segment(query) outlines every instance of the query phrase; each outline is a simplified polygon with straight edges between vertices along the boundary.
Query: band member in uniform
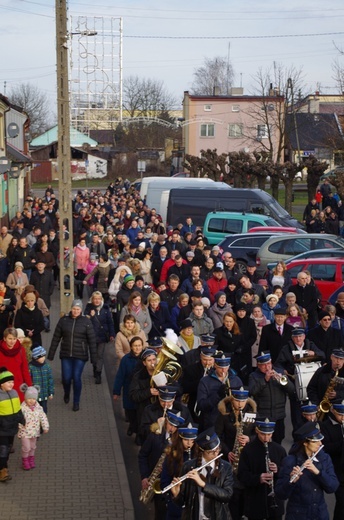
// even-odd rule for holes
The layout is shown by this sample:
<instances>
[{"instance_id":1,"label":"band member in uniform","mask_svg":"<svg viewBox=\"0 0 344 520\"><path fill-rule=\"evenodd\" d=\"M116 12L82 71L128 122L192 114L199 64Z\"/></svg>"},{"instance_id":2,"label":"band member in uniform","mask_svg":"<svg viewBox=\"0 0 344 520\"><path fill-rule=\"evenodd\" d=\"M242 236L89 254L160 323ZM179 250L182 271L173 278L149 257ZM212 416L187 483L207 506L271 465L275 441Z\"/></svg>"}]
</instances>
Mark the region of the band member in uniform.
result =
<instances>
[{"instance_id":1,"label":"band member in uniform","mask_svg":"<svg viewBox=\"0 0 344 520\"><path fill-rule=\"evenodd\" d=\"M160 478L163 463L166 456L165 449L172 444L173 440L176 436L177 428L184 424L184 419L171 411L167 411L166 417L162 426L156 423L152 426L152 430L143 444L138 455L138 461L141 478L141 482L142 490L140 499L146 504L150 502L154 497L155 516L155 520L160 520L165 518L166 510L166 504L164 498L160 495L155 495L153 489L153 485L156 479Z\"/></svg>"},{"instance_id":2,"label":"band member in uniform","mask_svg":"<svg viewBox=\"0 0 344 520\"><path fill-rule=\"evenodd\" d=\"M304 422L317 422L318 406L310 402L308 402L308 404L301 406L301 411Z\"/></svg>"},{"instance_id":3,"label":"band member in uniform","mask_svg":"<svg viewBox=\"0 0 344 520\"><path fill-rule=\"evenodd\" d=\"M263 421L256 421L256 431L257 437L243 448L240 457L238 471L238 479L244 486L244 514L251 520L276 519L281 519L284 512L284 508L283 501L279 500L275 497L275 482L278 471L286 454L284 448L272 440L272 436L275 428L275 422L271 421L268 418Z\"/></svg>"},{"instance_id":4,"label":"band member in uniform","mask_svg":"<svg viewBox=\"0 0 344 520\"><path fill-rule=\"evenodd\" d=\"M333 404L327 418L321 425L321 430L324 436L323 444L325 450L331 457L335 472L339 481L339 486L336 491L336 503L334 513L333 520L342 520L344 511L344 400L343 402Z\"/></svg>"},{"instance_id":5,"label":"band member in uniform","mask_svg":"<svg viewBox=\"0 0 344 520\"><path fill-rule=\"evenodd\" d=\"M223 398L218 405L220 413L215 426L216 433L218 434L221 441L222 449L225 458L227 458L232 465L234 477L234 492L229 504L232 520L241 520L244 509L244 502L243 485L237 480L237 472L239 461L241 451L245 445L253 439L255 435L256 404L253 399L249 398L249 392L242 388L238 390L232 390L231 396Z\"/></svg>"},{"instance_id":6,"label":"band member in uniform","mask_svg":"<svg viewBox=\"0 0 344 520\"><path fill-rule=\"evenodd\" d=\"M288 499L285 520L303 520L308 519L325 520L329 519L327 507L324 497L324 492L329 493L335 492L339 484L329 455L324 450L318 451L322 446L321 440L325 437L320 433L319 425L312 422L308 422L295 432L296 442L291 449L289 454L282 463L275 488L276 496L284 500Z\"/></svg>"},{"instance_id":7,"label":"band member in uniform","mask_svg":"<svg viewBox=\"0 0 344 520\"><path fill-rule=\"evenodd\" d=\"M275 423L272 439L280 445L285 435L285 427L284 420L286 416L286 403L287 395L293 395L295 391L294 384L279 371L273 368L270 352L262 352L256 357L257 361L257 367L255 371L249 375L249 391L257 404L257 415L260 417L270 417Z\"/></svg>"},{"instance_id":8,"label":"band member in uniform","mask_svg":"<svg viewBox=\"0 0 344 520\"><path fill-rule=\"evenodd\" d=\"M182 520L226 520L231 519L228 504L233 492L233 477L231 465L221 458L214 459L220 455L220 440L212 428L201 433L196 440L196 442L200 451L198 459L189 460L183 465L182 474L189 476L179 484L178 479L174 479L175 486L170 490L177 505L183 506ZM209 464L202 469L196 469L207 463Z\"/></svg>"},{"instance_id":9,"label":"band member in uniform","mask_svg":"<svg viewBox=\"0 0 344 520\"><path fill-rule=\"evenodd\" d=\"M197 391L200 380L207 375L209 371L214 365L214 356L216 349L211 346L201 346L199 348L200 352L199 361L183 367L183 374L180 383L182 387L183 393L188 395L187 405L194 421L198 423L198 417L195 412L195 408L197 397Z\"/></svg>"},{"instance_id":10,"label":"band member in uniform","mask_svg":"<svg viewBox=\"0 0 344 520\"><path fill-rule=\"evenodd\" d=\"M292 332L292 339L287 344L283 346L276 360L275 366L283 368L288 377L295 375L295 362L299 361L303 358L307 358L308 362L312 359L316 358L324 361L326 355L313 342L305 338L305 330L301 328L295 328ZM297 400L296 392L293 396L289 396L290 402L291 419L293 427L293 436L297 429L301 427L303 423L301 412L301 402Z\"/></svg>"},{"instance_id":11,"label":"band member in uniform","mask_svg":"<svg viewBox=\"0 0 344 520\"><path fill-rule=\"evenodd\" d=\"M137 407L137 422L140 427L142 414L145 407L151 403L152 396L158 396L159 392L157 388L151 386L151 378L153 375L157 361L157 355L154 349L148 348L142 352L141 357L143 367L133 374L132 380L129 389L129 396L132 401L136 403ZM136 444L141 445L142 441L138 434L136 437Z\"/></svg>"},{"instance_id":12,"label":"band member in uniform","mask_svg":"<svg viewBox=\"0 0 344 520\"><path fill-rule=\"evenodd\" d=\"M331 354L330 358L330 362L317 369L310 380L307 387L307 394L309 399L318 406L325 397L328 402L332 402L335 400L344 400L344 350L338 349L334 349Z\"/></svg>"},{"instance_id":13,"label":"band member in uniform","mask_svg":"<svg viewBox=\"0 0 344 520\"><path fill-rule=\"evenodd\" d=\"M175 400L177 391L177 387L168 386L158 387L158 399L157 401L146 406L142 414L139 429L140 438L144 441L149 433L152 424L158 422L164 422L164 418L167 410L174 410L181 413L181 416L187 424L192 420L189 410L187 406Z\"/></svg>"},{"instance_id":14,"label":"band member in uniform","mask_svg":"<svg viewBox=\"0 0 344 520\"><path fill-rule=\"evenodd\" d=\"M171 483L174 477L180 477L183 465L187 460L190 460L196 457L195 440L197 438L198 430L189 423L188 426L178 428L178 436L174 438L171 446L166 449L167 456L166 457L163 464L160 482L161 490ZM171 492L169 491L164 495L167 506L167 512L165 520L177 520L181 518L182 512L182 508L176 504L172 499Z\"/></svg>"},{"instance_id":15,"label":"band member in uniform","mask_svg":"<svg viewBox=\"0 0 344 520\"><path fill-rule=\"evenodd\" d=\"M200 413L199 422L199 431L203 431L214 425L219 414L217 406L221 399L229 395L232 389L240 389L243 385L241 380L230 367L231 358L222 354L218 354L214 356L214 368L209 371L209 374L201 379L198 386L197 397L197 409Z\"/></svg>"}]
</instances>

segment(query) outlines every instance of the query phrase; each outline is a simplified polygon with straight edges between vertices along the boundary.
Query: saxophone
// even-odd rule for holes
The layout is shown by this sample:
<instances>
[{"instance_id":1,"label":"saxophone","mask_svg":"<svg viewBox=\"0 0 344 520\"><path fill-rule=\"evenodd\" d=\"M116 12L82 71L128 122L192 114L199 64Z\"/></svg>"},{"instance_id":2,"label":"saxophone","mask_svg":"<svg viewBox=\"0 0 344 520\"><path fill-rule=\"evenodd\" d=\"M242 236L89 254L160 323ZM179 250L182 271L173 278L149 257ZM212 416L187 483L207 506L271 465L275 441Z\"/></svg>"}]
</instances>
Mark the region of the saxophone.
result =
<instances>
[{"instance_id":1,"label":"saxophone","mask_svg":"<svg viewBox=\"0 0 344 520\"><path fill-rule=\"evenodd\" d=\"M155 489L160 487L160 481L159 477L161 473L164 461L167 455L165 450L160 457L151 474L148 480L149 482L147 488L141 491L139 499L143 504L147 505L153 498L156 492Z\"/></svg>"},{"instance_id":2,"label":"saxophone","mask_svg":"<svg viewBox=\"0 0 344 520\"><path fill-rule=\"evenodd\" d=\"M236 419L235 424L236 430L236 434L235 441L233 446L233 450L232 450L235 456L234 460L232 464L232 467L234 474L237 474L240 455L242 448L239 441L243 433L244 424L241 409L240 411L234 410L235 415ZM239 418L239 413L240 415L240 421L238 420Z\"/></svg>"},{"instance_id":3,"label":"saxophone","mask_svg":"<svg viewBox=\"0 0 344 520\"><path fill-rule=\"evenodd\" d=\"M337 369L334 376L330 381L323 398L319 406L319 410L317 415L317 419L320 421L324 420L323 419L325 414L329 413L331 407L331 403L329 398L329 394L333 391L337 383L337 381L339 370Z\"/></svg>"}]
</instances>

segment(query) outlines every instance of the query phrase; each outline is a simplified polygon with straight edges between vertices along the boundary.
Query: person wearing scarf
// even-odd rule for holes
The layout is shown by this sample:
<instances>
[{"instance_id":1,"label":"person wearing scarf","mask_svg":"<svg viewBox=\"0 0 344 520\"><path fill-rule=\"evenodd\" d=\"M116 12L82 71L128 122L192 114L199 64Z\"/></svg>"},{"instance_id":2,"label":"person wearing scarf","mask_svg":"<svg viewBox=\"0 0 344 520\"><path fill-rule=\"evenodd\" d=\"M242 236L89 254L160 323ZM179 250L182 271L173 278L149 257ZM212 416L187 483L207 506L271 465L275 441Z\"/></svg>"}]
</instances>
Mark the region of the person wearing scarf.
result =
<instances>
[{"instance_id":1,"label":"person wearing scarf","mask_svg":"<svg viewBox=\"0 0 344 520\"><path fill-rule=\"evenodd\" d=\"M200 337L194 335L192 321L188 318L181 322L180 327L180 334L178 338L178 344L182 350L186 353L190 350L195 349L199 347L201 343Z\"/></svg>"},{"instance_id":2,"label":"person wearing scarf","mask_svg":"<svg viewBox=\"0 0 344 520\"><path fill-rule=\"evenodd\" d=\"M257 334L256 340L252 345L251 349L252 359L252 367L256 367L257 365L256 355L258 354L259 350L260 339L261 339L262 328L266 325L270 324L270 322L263 313L260 305L258 305L253 308L252 313L250 317L254 321Z\"/></svg>"},{"instance_id":3,"label":"person wearing scarf","mask_svg":"<svg viewBox=\"0 0 344 520\"><path fill-rule=\"evenodd\" d=\"M142 294L138 291L133 291L129 298L128 304L124 306L121 311L120 318L120 323L122 323L125 315L129 314L134 316L141 327L147 338L152 327L152 323L150 315L148 310L146 306L142 302Z\"/></svg>"},{"instance_id":4,"label":"person wearing scarf","mask_svg":"<svg viewBox=\"0 0 344 520\"><path fill-rule=\"evenodd\" d=\"M8 371L10 371L14 376L14 388L18 393L21 403L24 399L24 394L20 390L21 383L25 383L29 386L32 386L32 380L30 375L28 363L25 350L17 338L17 332L15 328L7 328L4 332L4 336L0 343L0 366L6 366Z\"/></svg>"}]
</instances>

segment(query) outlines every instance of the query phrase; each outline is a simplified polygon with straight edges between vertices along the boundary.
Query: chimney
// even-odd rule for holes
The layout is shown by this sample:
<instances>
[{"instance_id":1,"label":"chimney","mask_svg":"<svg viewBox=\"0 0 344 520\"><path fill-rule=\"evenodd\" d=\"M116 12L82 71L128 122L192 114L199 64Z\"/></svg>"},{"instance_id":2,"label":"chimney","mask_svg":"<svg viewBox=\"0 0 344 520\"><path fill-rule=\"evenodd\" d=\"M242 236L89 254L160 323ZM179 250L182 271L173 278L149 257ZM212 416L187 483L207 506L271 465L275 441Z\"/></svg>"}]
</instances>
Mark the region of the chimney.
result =
<instances>
[{"instance_id":1,"label":"chimney","mask_svg":"<svg viewBox=\"0 0 344 520\"><path fill-rule=\"evenodd\" d=\"M213 90L213 96L219 96L221 92L220 91L220 87L216 85L214 85Z\"/></svg>"}]
</instances>

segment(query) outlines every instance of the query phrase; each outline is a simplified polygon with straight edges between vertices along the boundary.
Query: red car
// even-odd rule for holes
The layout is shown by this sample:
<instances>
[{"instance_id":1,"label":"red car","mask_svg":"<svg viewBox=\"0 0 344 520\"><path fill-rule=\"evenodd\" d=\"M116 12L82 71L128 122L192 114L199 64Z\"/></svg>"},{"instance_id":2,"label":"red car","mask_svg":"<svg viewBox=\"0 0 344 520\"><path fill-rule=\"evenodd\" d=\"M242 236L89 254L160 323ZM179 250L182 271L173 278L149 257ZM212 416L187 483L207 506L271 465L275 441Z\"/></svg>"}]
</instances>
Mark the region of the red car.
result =
<instances>
[{"instance_id":1,"label":"red car","mask_svg":"<svg viewBox=\"0 0 344 520\"><path fill-rule=\"evenodd\" d=\"M338 289L343 288L344 264L344 258L323 258L319 259L313 258L308 259L304 259L292 261L288 264L287 269L292 278L293 284L296 284L298 273L304 270L309 271L316 285L320 291L322 296L322 305L327 304L331 295Z\"/></svg>"},{"instance_id":2,"label":"red car","mask_svg":"<svg viewBox=\"0 0 344 520\"><path fill-rule=\"evenodd\" d=\"M258 226L252 228L247 231L250 233L261 232L282 233L289 233L287 234L295 233L299 233L303 234L307 232L300 228L279 226L265 226L267 227L262 226Z\"/></svg>"}]
</instances>

